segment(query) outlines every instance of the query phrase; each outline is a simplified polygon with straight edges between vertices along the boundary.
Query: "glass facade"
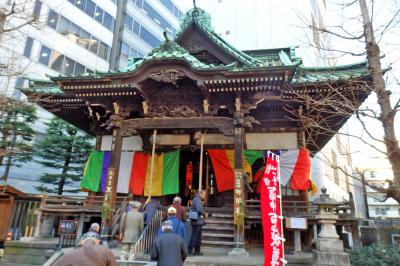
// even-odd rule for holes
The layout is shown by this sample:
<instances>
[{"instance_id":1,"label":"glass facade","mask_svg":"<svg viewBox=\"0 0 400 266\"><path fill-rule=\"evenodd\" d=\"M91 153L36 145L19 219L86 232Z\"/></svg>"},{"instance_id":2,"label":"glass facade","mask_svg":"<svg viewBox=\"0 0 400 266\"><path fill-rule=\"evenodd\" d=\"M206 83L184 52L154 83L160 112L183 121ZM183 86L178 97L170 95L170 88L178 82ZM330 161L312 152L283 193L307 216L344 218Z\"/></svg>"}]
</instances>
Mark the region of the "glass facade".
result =
<instances>
[{"instance_id":1,"label":"glass facade","mask_svg":"<svg viewBox=\"0 0 400 266\"><path fill-rule=\"evenodd\" d=\"M68 0L69 2L84 12L89 16L97 21L110 31L113 31L114 23L114 18L98 6L92 1L90 0ZM115 1L111 1L115 3L117 2Z\"/></svg>"},{"instance_id":2,"label":"glass facade","mask_svg":"<svg viewBox=\"0 0 400 266\"><path fill-rule=\"evenodd\" d=\"M108 60L110 51L111 48L106 44L100 41L100 40L81 28L61 15L58 14L52 10L50 10L48 15L47 24L54 29L59 33L63 35L70 40L78 44L88 50L97 55L105 60Z\"/></svg>"},{"instance_id":3,"label":"glass facade","mask_svg":"<svg viewBox=\"0 0 400 266\"><path fill-rule=\"evenodd\" d=\"M161 40L159 39L142 25L140 24L127 14L125 16L124 24L125 28L131 31L137 35L147 43L151 46L154 47L158 46L161 42Z\"/></svg>"},{"instance_id":4,"label":"glass facade","mask_svg":"<svg viewBox=\"0 0 400 266\"><path fill-rule=\"evenodd\" d=\"M52 50L42 44L39 57L39 62L44 65L62 74L67 76L78 75L85 73L92 73L92 71L86 68L86 67L55 50Z\"/></svg>"}]
</instances>

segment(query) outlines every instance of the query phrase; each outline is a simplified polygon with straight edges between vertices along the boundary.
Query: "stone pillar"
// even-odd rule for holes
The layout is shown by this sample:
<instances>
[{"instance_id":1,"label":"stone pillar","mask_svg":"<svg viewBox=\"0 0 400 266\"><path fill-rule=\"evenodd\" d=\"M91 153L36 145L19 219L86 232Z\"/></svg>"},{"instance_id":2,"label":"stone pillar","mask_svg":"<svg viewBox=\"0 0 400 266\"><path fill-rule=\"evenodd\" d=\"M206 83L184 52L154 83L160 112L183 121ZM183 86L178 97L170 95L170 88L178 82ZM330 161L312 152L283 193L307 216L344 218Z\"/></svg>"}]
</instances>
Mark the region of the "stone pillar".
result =
<instances>
[{"instance_id":1,"label":"stone pillar","mask_svg":"<svg viewBox=\"0 0 400 266\"><path fill-rule=\"evenodd\" d=\"M343 241L339 239L339 237L336 231L335 224L339 217L333 211L335 207L339 205L334 199L330 198L326 193L326 187L321 189L322 192L320 197L316 199L313 203L317 205L319 210L316 217L321 225L321 230L316 241L316 250L313 251L314 259L313 266L323 266L330 265L351 266L350 261L349 254L344 252Z\"/></svg>"},{"instance_id":2,"label":"stone pillar","mask_svg":"<svg viewBox=\"0 0 400 266\"><path fill-rule=\"evenodd\" d=\"M244 117L242 112L240 112L240 107L237 106L236 111L234 115L234 216L235 232L234 230L235 248L229 252L229 256L249 256L248 252L245 250L244 235L244 213L245 209L243 175L243 151L244 129L243 127Z\"/></svg>"},{"instance_id":3,"label":"stone pillar","mask_svg":"<svg viewBox=\"0 0 400 266\"><path fill-rule=\"evenodd\" d=\"M294 252L296 253L300 253L302 252L301 241L301 231L297 229L294 229Z\"/></svg>"}]
</instances>

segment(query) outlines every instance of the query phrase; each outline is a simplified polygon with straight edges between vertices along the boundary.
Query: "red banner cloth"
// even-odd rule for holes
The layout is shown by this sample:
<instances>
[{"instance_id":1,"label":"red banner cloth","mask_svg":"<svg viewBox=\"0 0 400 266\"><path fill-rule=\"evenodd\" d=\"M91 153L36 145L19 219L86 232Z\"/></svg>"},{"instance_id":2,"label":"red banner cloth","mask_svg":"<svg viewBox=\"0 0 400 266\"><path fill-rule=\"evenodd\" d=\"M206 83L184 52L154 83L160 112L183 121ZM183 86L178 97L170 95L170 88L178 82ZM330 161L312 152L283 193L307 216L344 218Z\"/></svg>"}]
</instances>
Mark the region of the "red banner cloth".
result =
<instances>
[{"instance_id":1,"label":"red banner cloth","mask_svg":"<svg viewBox=\"0 0 400 266\"><path fill-rule=\"evenodd\" d=\"M280 185L278 180L279 166L279 156L271 152L268 152L265 170L263 178L261 182L261 209L264 238L264 266L279 266L283 265L283 247L282 220L280 192Z\"/></svg>"}]
</instances>

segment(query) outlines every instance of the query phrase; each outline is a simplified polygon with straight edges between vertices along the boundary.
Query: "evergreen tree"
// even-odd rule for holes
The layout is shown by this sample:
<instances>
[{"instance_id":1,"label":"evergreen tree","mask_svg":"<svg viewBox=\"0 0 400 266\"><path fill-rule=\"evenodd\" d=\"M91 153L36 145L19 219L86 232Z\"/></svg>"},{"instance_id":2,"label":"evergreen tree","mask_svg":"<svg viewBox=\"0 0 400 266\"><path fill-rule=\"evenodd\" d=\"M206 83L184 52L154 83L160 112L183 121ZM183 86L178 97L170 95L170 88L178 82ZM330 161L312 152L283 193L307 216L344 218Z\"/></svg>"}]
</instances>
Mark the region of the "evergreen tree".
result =
<instances>
[{"instance_id":1,"label":"evergreen tree","mask_svg":"<svg viewBox=\"0 0 400 266\"><path fill-rule=\"evenodd\" d=\"M4 166L4 172L0 179L7 181L11 166L21 167L26 162L32 160L32 141L35 136L35 132L33 129L33 125L37 119L36 109L33 105L29 104L9 98L3 97L1 101L0 120L0 166Z\"/></svg>"},{"instance_id":2,"label":"evergreen tree","mask_svg":"<svg viewBox=\"0 0 400 266\"><path fill-rule=\"evenodd\" d=\"M80 180L82 176L85 163L91 150L93 149L92 137L73 126L56 117L47 124L46 138L38 143L36 147L36 153L40 159L37 160L43 166L54 169L54 173L48 173L44 174L40 177L40 181L44 184L36 188L41 191L51 193L56 193L60 195L64 192L78 192L80 189L72 189L68 190L64 189L64 186Z\"/></svg>"}]
</instances>

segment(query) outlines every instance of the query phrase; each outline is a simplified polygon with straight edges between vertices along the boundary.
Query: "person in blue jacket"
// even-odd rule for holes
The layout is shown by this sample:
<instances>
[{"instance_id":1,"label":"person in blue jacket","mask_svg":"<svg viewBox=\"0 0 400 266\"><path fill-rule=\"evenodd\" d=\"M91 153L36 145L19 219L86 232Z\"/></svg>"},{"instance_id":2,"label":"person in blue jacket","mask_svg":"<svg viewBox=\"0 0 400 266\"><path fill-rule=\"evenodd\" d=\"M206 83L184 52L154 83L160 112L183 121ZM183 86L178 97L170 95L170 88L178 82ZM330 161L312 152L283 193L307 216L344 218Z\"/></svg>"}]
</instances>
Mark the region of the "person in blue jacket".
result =
<instances>
[{"instance_id":1,"label":"person in blue jacket","mask_svg":"<svg viewBox=\"0 0 400 266\"><path fill-rule=\"evenodd\" d=\"M184 241L185 241L187 237L186 233L185 224L176 217L176 212L177 212L176 208L172 207L171 207L169 208L168 209L168 218L167 220L171 221L172 225L172 232L177 234L181 236ZM160 227L160 229L157 234L157 238L158 237L163 234L163 232Z\"/></svg>"}]
</instances>

